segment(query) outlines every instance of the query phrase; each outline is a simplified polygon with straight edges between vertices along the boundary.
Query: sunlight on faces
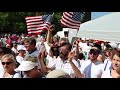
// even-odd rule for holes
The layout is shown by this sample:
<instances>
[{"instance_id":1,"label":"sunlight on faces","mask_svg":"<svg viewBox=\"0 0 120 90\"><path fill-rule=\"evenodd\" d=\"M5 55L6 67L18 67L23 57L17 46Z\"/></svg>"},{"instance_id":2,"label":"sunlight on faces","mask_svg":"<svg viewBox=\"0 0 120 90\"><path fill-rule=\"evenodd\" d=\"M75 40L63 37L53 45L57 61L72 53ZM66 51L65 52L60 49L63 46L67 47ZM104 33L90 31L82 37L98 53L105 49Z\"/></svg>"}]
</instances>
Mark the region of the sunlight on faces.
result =
<instances>
[{"instance_id":1,"label":"sunlight on faces","mask_svg":"<svg viewBox=\"0 0 120 90\"><path fill-rule=\"evenodd\" d=\"M120 69L120 57L119 57L116 55L114 55L112 61L112 65L113 69L118 70L116 69Z\"/></svg>"},{"instance_id":2,"label":"sunlight on faces","mask_svg":"<svg viewBox=\"0 0 120 90\"><path fill-rule=\"evenodd\" d=\"M60 57L63 58L67 56L68 56L69 51L67 47L68 46L62 46L64 47L60 47L59 50L60 53L59 54Z\"/></svg>"},{"instance_id":3,"label":"sunlight on faces","mask_svg":"<svg viewBox=\"0 0 120 90\"><path fill-rule=\"evenodd\" d=\"M35 45L31 44L25 42L24 45L25 46L27 51L29 51L33 50L34 46Z\"/></svg>"},{"instance_id":4,"label":"sunlight on faces","mask_svg":"<svg viewBox=\"0 0 120 90\"><path fill-rule=\"evenodd\" d=\"M13 60L9 58L7 58L7 57L3 59L2 62L3 67L6 72L13 71L15 67L15 64Z\"/></svg>"}]
</instances>

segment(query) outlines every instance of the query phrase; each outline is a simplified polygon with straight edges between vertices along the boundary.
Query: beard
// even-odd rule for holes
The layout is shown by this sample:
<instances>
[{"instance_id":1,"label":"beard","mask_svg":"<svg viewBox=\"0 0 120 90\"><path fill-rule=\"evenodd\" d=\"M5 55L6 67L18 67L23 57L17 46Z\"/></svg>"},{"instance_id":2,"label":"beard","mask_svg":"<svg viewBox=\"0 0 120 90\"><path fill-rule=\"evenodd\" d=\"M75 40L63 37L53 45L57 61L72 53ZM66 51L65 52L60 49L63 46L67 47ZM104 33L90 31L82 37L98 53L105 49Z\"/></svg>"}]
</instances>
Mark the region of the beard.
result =
<instances>
[{"instance_id":1,"label":"beard","mask_svg":"<svg viewBox=\"0 0 120 90\"><path fill-rule=\"evenodd\" d=\"M68 55L68 52L64 53L61 52L59 55L60 58L63 59L67 59Z\"/></svg>"}]
</instances>

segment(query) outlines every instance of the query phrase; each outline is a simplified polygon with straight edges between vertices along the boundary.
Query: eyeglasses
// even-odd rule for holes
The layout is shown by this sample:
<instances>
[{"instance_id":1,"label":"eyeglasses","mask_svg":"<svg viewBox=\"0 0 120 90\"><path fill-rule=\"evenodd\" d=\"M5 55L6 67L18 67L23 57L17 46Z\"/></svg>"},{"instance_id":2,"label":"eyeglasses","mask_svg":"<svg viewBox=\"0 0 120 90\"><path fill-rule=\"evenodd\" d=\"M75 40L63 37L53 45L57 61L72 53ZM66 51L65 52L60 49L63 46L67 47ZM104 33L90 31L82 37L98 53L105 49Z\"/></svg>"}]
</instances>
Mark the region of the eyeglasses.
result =
<instances>
[{"instance_id":1,"label":"eyeglasses","mask_svg":"<svg viewBox=\"0 0 120 90\"><path fill-rule=\"evenodd\" d=\"M2 65L6 65L4 64L9 65L13 63L14 62L2 62Z\"/></svg>"},{"instance_id":2,"label":"eyeglasses","mask_svg":"<svg viewBox=\"0 0 120 90\"><path fill-rule=\"evenodd\" d=\"M89 53L94 55L98 55L98 52L89 52Z\"/></svg>"}]
</instances>

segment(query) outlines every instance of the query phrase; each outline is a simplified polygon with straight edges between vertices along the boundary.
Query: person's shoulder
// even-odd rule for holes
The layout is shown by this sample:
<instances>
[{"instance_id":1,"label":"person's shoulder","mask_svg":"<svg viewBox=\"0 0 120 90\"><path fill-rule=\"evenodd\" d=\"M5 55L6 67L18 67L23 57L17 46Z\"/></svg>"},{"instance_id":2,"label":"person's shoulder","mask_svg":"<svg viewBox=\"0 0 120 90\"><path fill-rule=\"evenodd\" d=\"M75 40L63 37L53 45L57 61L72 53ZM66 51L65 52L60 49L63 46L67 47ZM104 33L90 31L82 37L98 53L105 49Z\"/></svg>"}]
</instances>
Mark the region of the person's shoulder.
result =
<instances>
[{"instance_id":1,"label":"person's shoulder","mask_svg":"<svg viewBox=\"0 0 120 90\"><path fill-rule=\"evenodd\" d=\"M16 58L16 59L23 58L21 56L17 55Z\"/></svg>"},{"instance_id":2,"label":"person's shoulder","mask_svg":"<svg viewBox=\"0 0 120 90\"><path fill-rule=\"evenodd\" d=\"M85 60L82 64L81 66L85 66L84 67L90 64L92 62L89 60Z\"/></svg>"},{"instance_id":3,"label":"person's shoulder","mask_svg":"<svg viewBox=\"0 0 120 90\"><path fill-rule=\"evenodd\" d=\"M98 60L95 64L96 65L100 66L104 66L104 63Z\"/></svg>"},{"instance_id":4,"label":"person's shoulder","mask_svg":"<svg viewBox=\"0 0 120 90\"><path fill-rule=\"evenodd\" d=\"M101 78L111 78L110 73L111 70L107 70L103 71Z\"/></svg>"},{"instance_id":5,"label":"person's shoulder","mask_svg":"<svg viewBox=\"0 0 120 90\"><path fill-rule=\"evenodd\" d=\"M91 63L91 60L84 60L84 63Z\"/></svg>"},{"instance_id":6,"label":"person's shoulder","mask_svg":"<svg viewBox=\"0 0 120 90\"><path fill-rule=\"evenodd\" d=\"M37 44L35 45L38 45L42 43L39 41L35 43Z\"/></svg>"},{"instance_id":7,"label":"person's shoulder","mask_svg":"<svg viewBox=\"0 0 120 90\"><path fill-rule=\"evenodd\" d=\"M13 78L22 78L20 72L17 72L15 73Z\"/></svg>"},{"instance_id":8,"label":"person's shoulder","mask_svg":"<svg viewBox=\"0 0 120 90\"><path fill-rule=\"evenodd\" d=\"M37 52L37 55L39 51L37 49L30 54L36 54Z\"/></svg>"}]
</instances>

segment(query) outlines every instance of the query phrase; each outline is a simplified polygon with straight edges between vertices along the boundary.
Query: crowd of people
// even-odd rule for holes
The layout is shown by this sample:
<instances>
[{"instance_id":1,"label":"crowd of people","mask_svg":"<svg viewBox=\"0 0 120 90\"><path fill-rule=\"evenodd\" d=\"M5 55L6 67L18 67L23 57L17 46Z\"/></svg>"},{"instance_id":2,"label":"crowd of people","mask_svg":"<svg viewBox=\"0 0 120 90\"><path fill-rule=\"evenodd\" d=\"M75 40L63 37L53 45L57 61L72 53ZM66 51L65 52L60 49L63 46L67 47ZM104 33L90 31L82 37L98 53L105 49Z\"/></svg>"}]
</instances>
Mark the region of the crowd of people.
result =
<instances>
[{"instance_id":1,"label":"crowd of people","mask_svg":"<svg viewBox=\"0 0 120 90\"><path fill-rule=\"evenodd\" d=\"M1 37L0 58L0 78L120 78L120 47L119 43L102 41L98 40L88 39L79 37L72 42L71 44L67 36L63 37L62 38L57 35L52 35L53 28L50 28L47 33L46 35L34 35L30 36L26 35L23 34L19 36L6 34L4 37Z\"/></svg>"}]
</instances>

